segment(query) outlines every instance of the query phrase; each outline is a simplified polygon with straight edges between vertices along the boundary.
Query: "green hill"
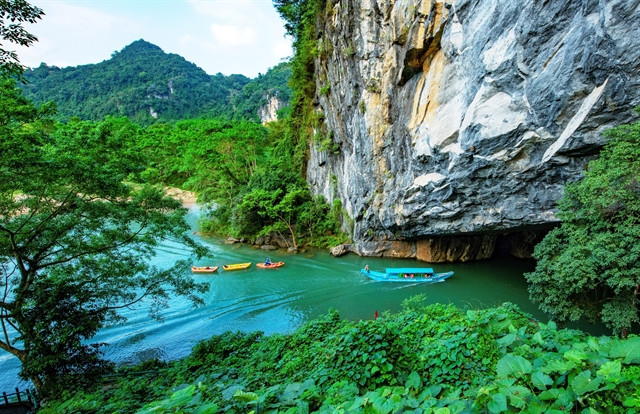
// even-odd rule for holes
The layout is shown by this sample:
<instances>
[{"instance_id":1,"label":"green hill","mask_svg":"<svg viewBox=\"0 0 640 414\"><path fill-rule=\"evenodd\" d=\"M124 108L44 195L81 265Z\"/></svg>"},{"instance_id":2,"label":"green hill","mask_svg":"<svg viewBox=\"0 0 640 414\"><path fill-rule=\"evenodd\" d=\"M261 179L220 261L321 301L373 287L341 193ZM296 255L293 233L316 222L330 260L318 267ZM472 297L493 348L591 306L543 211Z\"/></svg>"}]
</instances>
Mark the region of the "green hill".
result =
<instances>
[{"instance_id":1,"label":"green hill","mask_svg":"<svg viewBox=\"0 0 640 414\"><path fill-rule=\"evenodd\" d=\"M265 74L253 80L242 75L209 75L202 69L178 55L165 53L160 47L139 39L112 55L111 59L99 63L63 68L43 64L37 68L28 70L25 74L27 82L23 87L26 96L36 104L54 100L58 106L58 120L65 121L73 117L89 120L101 120L107 115L124 115L141 124L149 124L157 121L168 121L198 117L222 117L230 119L257 119L257 109L266 102L268 96L276 95L286 103L291 93L287 85L290 73L289 63L283 63L271 69Z\"/></svg>"}]
</instances>

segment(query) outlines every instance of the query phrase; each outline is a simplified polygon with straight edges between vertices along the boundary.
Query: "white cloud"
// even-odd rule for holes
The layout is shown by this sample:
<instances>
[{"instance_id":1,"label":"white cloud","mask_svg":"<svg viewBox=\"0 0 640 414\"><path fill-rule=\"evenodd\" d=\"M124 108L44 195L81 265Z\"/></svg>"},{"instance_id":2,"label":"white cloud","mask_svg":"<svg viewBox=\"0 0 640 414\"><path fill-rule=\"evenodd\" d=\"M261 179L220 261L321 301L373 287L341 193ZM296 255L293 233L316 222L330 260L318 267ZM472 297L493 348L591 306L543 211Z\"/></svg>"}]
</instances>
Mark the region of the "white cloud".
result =
<instances>
[{"instance_id":1,"label":"white cloud","mask_svg":"<svg viewBox=\"0 0 640 414\"><path fill-rule=\"evenodd\" d=\"M216 42L216 44L223 48L225 47L229 47L255 44L257 37L253 29L247 27L241 28L231 25L227 25L211 24L211 31Z\"/></svg>"}]
</instances>

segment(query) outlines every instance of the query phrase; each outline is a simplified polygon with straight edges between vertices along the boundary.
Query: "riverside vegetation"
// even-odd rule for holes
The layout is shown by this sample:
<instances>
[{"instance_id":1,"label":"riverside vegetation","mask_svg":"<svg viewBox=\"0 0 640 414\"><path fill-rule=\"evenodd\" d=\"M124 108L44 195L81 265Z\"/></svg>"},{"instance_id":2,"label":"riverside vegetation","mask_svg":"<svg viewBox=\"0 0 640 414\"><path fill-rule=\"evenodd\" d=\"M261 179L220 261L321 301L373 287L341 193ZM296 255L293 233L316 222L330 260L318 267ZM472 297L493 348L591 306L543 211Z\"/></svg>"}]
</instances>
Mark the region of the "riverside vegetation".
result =
<instances>
[{"instance_id":1,"label":"riverside vegetation","mask_svg":"<svg viewBox=\"0 0 640 414\"><path fill-rule=\"evenodd\" d=\"M420 296L403 303L404 310L396 314L384 314L377 320L345 321L334 311L303 326L292 334L264 336L260 333L227 333L199 343L188 358L168 363L152 361L137 367L121 369L121 377L100 385L92 391L70 392L43 408L42 413L78 412L89 413L135 412L140 413L347 413L413 413L514 412L547 413L575 412L588 413L626 413L640 410L640 337L621 339L606 337L596 338L577 330L557 329L556 323L540 324L510 304L490 309L462 311L451 305L422 306Z\"/></svg>"}]
</instances>

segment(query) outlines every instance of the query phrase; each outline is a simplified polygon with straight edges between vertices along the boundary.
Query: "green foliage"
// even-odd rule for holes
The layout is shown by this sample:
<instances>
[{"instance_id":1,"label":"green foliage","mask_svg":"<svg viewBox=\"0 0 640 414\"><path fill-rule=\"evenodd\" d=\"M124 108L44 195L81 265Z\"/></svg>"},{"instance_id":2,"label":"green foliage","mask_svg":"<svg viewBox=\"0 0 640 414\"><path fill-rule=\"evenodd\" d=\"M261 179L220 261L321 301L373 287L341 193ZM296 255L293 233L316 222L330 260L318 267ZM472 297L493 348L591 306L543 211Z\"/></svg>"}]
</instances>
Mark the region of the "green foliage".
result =
<instances>
[{"instance_id":1,"label":"green foliage","mask_svg":"<svg viewBox=\"0 0 640 414\"><path fill-rule=\"evenodd\" d=\"M255 122L214 119L207 120L201 119L181 121L173 125L158 123L141 129L126 118L108 117L104 122L71 121L64 128L71 134L85 136L94 130L113 131L128 138L130 153L140 157L134 164L130 157L125 166L129 169L129 178L146 182L177 186L197 192L201 203L210 203L213 207L200 224L202 232L229 234L242 238L252 238L262 235L280 234L296 248L300 243L323 247L333 242L346 239L339 229L340 215L329 214L330 208L321 197L313 197L300 175L281 163L274 153L282 137L281 122L267 128ZM102 155L114 158L105 150Z\"/></svg>"},{"instance_id":2,"label":"green foliage","mask_svg":"<svg viewBox=\"0 0 640 414\"><path fill-rule=\"evenodd\" d=\"M601 321L615 333L625 335L637 327L640 320L639 296L640 254L640 122L629 125L618 126L607 134L612 138L601 153L599 159L591 162L583 180L566 186L564 197L559 201L559 216L562 220L562 225L550 232L536 248L534 256L538 261L535 271L525 275L530 284L529 290L532 301L539 303L540 308L559 321L573 321L583 318L593 321Z\"/></svg>"},{"instance_id":3,"label":"green foliage","mask_svg":"<svg viewBox=\"0 0 640 414\"><path fill-rule=\"evenodd\" d=\"M369 92L378 94L381 93L380 81L376 78L373 78L368 81L366 88Z\"/></svg>"},{"instance_id":4,"label":"green foliage","mask_svg":"<svg viewBox=\"0 0 640 414\"><path fill-rule=\"evenodd\" d=\"M266 74L259 74L257 78L251 80L237 93L231 95L231 102L233 107L232 118L239 120L243 119L258 121L258 109L267 104L267 100L272 97L275 97L287 107L290 101L292 92L288 86L289 80L291 76L291 63L284 62L268 70ZM279 115L279 119L286 117Z\"/></svg>"},{"instance_id":5,"label":"green foliage","mask_svg":"<svg viewBox=\"0 0 640 414\"><path fill-rule=\"evenodd\" d=\"M266 236L275 233L280 235L286 240L290 240L292 247L297 248L300 243L321 247L325 246L336 238L342 241L343 237L339 229L339 222L333 215L329 214L330 210L325 200L320 196L313 197L309 190L307 185L296 173L270 168L255 174L251 179L240 199L241 201L233 210L231 221L231 233L237 236L253 237L262 235Z\"/></svg>"},{"instance_id":6,"label":"green foliage","mask_svg":"<svg viewBox=\"0 0 640 414\"><path fill-rule=\"evenodd\" d=\"M316 126L316 118L313 104L316 92L316 86L314 70L314 59L319 53L318 48L316 22L319 13L325 9L324 0L275 0L274 5L285 22L285 27L289 35L293 37L294 56L292 62L292 73L290 81L290 86L293 92L291 102L291 115L288 119L286 133L283 140L278 144L277 154L287 159L285 161L295 171L304 174L308 157L308 148L313 139L313 131Z\"/></svg>"},{"instance_id":7,"label":"green foliage","mask_svg":"<svg viewBox=\"0 0 640 414\"><path fill-rule=\"evenodd\" d=\"M328 95L331 89L331 84L329 83L327 83L318 90L320 91L318 91L320 95Z\"/></svg>"},{"instance_id":8,"label":"green foliage","mask_svg":"<svg viewBox=\"0 0 640 414\"><path fill-rule=\"evenodd\" d=\"M147 125L160 121L165 122L200 117L257 121L258 108L265 104L268 96L276 96L287 105L291 94L287 84L291 70L287 63L283 63L253 80L241 75L208 75L194 64L175 54L164 53L160 48L143 40L138 40L112 55L111 59L100 63L63 68L43 64L39 67L25 72L27 84L23 86L26 96L38 105L53 100L58 106L59 112L55 119L67 121L75 117L87 120L99 121L108 116L126 116L138 124Z\"/></svg>"},{"instance_id":9,"label":"green foliage","mask_svg":"<svg viewBox=\"0 0 640 414\"><path fill-rule=\"evenodd\" d=\"M639 407L640 338L619 339L591 337L578 331L557 330L554 323L539 324L509 303L497 308L463 312L452 306L436 304L424 307L420 297L405 302L404 311L394 315L386 314L374 321L345 322L333 311L304 325L292 334L265 337L259 333L227 333L198 344L191 355L143 378L124 378L114 387L93 394L82 392L50 404L43 412L77 411L98 413L119 411L138 412L265 412L373 413L414 412L437 413L490 412L579 412L591 408L599 412L631 412Z\"/></svg>"},{"instance_id":10,"label":"green foliage","mask_svg":"<svg viewBox=\"0 0 640 414\"><path fill-rule=\"evenodd\" d=\"M344 55L347 57L351 57L355 56L356 52L355 48L353 46L349 45L343 51Z\"/></svg>"},{"instance_id":11,"label":"green foliage","mask_svg":"<svg viewBox=\"0 0 640 414\"><path fill-rule=\"evenodd\" d=\"M513 340L503 341L507 352L498 362L496 381L479 389L475 403L476 407L488 406L490 413L521 412L525 407L531 412L567 411L580 412L588 408L600 412L627 413L640 402L638 390L638 379L632 376L637 372L640 359L637 349L639 337L622 340L603 337L598 339L577 331L557 330L554 322L546 325L540 324L540 330L530 332L513 329L517 336Z\"/></svg>"},{"instance_id":12,"label":"green foliage","mask_svg":"<svg viewBox=\"0 0 640 414\"><path fill-rule=\"evenodd\" d=\"M85 344L106 322L120 319L118 309L146 299L153 317L164 306L169 290L199 303L198 294L206 288L183 276L190 263L182 261L167 269L159 269L146 264L159 244L168 239L176 240L192 248L197 256L207 252L187 235L189 227L184 220L185 211L178 202L165 196L159 188L127 185L126 179L137 177L144 169L145 161L135 144L141 130L126 119L110 118L98 124L79 121L57 126L49 117L54 107L37 108L24 98L13 81L5 80L0 84L0 258L0 287L5 293L0 301L1 324L5 333L9 324L20 336L14 340L5 335L0 341L0 348L16 356L22 363L22 376L33 381L39 392L46 393L84 381L110 367L100 360L99 348Z\"/></svg>"},{"instance_id":13,"label":"green foliage","mask_svg":"<svg viewBox=\"0 0 640 414\"><path fill-rule=\"evenodd\" d=\"M37 41L37 37L26 31L22 25L24 23L36 23L44 14L43 10L30 4L23 0L13 1L0 1L0 35L4 43L5 41L27 47ZM24 70L15 51L7 50L0 43L0 73L3 77L13 75L17 75L21 77Z\"/></svg>"}]
</instances>

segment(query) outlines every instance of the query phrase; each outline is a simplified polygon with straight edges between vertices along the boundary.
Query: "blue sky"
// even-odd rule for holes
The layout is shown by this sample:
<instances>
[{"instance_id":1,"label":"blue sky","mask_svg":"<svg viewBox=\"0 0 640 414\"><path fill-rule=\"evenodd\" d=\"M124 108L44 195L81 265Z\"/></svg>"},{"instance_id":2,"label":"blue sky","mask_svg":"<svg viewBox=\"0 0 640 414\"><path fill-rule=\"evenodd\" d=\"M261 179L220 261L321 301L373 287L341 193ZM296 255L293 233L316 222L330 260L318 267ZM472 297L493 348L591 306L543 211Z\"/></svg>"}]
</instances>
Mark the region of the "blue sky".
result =
<instances>
[{"instance_id":1,"label":"blue sky","mask_svg":"<svg viewBox=\"0 0 640 414\"><path fill-rule=\"evenodd\" d=\"M112 53L139 39L143 39L158 46L168 53L176 53L205 70L208 74L242 74L252 78L274 66L291 55L291 39L285 36L284 23L274 8L271 0L30 0L31 4L43 9L46 15L36 24L25 27L39 38L38 42L28 48L11 47L17 51L22 64L31 67L37 67L42 62L60 67L97 63L110 58Z\"/></svg>"}]
</instances>

